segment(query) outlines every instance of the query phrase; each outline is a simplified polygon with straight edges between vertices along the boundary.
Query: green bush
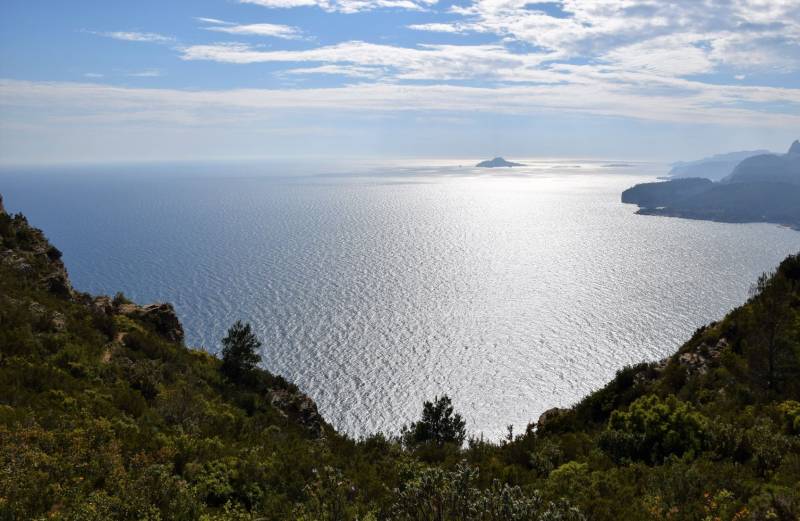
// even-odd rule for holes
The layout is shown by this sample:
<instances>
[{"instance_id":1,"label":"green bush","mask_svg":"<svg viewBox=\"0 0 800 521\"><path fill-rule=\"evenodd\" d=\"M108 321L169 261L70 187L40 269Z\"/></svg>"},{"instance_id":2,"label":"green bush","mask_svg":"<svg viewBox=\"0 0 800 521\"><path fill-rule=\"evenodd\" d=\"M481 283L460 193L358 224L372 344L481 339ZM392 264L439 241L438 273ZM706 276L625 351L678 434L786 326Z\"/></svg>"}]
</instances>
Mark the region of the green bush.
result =
<instances>
[{"instance_id":1,"label":"green bush","mask_svg":"<svg viewBox=\"0 0 800 521\"><path fill-rule=\"evenodd\" d=\"M695 454L703 450L708 421L703 415L692 410L690 405L670 395L665 401L654 395L647 395L633 402L626 411L618 410L613 411L606 430L600 437L600 446L616 461L643 461L655 464L662 462L669 455L681 455L687 452Z\"/></svg>"}]
</instances>

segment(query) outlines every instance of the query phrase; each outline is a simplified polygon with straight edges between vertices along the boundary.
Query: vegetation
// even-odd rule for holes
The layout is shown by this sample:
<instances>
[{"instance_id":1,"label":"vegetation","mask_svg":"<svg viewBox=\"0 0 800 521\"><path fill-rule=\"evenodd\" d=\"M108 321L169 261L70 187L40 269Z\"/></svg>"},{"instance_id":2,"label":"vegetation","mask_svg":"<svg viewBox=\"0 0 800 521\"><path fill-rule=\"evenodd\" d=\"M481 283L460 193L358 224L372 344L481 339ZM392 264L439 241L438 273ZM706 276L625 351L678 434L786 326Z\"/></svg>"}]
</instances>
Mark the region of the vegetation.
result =
<instances>
[{"instance_id":1,"label":"vegetation","mask_svg":"<svg viewBox=\"0 0 800 521\"><path fill-rule=\"evenodd\" d=\"M454 408L451 399L445 395L440 398L436 397L433 402L426 401L423 406L422 418L405 429L403 437L407 444L412 446L427 443L431 443L441 446L448 443L454 444L460 448L466 437L465 423L460 414L454 412Z\"/></svg>"},{"instance_id":2,"label":"vegetation","mask_svg":"<svg viewBox=\"0 0 800 521\"><path fill-rule=\"evenodd\" d=\"M254 372L261 358L259 352L261 343L252 331L251 325L237 321L228 331L227 336L222 339L222 372L234 382L239 382L248 377Z\"/></svg>"},{"instance_id":3,"label":"vegetation","mask_svg":"<svg viewBox=\"0 0 800 521\"><path fill-rule=\"evenodd\" d=\"M22 217L0 213L0 520L44 519L309 520L692 520L799 519L800 506L800 255L787 258L774 273L758 279L748 302L717 323L702 328L669 360L623 368L608 385L567 410L553 411L521 433L496 442L466 437L467 427L447 396L424 404L421 417L400 436L375 434L356 441L340 434L318 417L313 403L292 384L255 366L258 342L248 326L236 323L226 337L223 361L170 340L152 322L122 311L132 305L122 296L107 304L75 291L61 278L60 254Z\"/></svg>"}]
</instances>

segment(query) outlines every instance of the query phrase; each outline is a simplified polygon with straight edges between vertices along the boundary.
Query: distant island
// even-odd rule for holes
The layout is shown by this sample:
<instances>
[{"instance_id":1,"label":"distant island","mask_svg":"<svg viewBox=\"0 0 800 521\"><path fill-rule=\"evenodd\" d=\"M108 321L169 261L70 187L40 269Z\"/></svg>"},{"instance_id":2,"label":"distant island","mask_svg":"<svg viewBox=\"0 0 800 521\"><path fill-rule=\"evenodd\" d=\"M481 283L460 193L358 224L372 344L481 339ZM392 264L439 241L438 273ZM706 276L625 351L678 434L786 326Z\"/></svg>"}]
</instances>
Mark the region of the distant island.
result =
<instances>
[{"instance_id":1,"label":"distant island","mask_svg":"<svg viewBox=\"0 0 800 521\"><path fill-rule=\"evenodd\" d=\"M501 157L496 157L491 160L483 161L477 164L476 167L485 168L511 167L524 166L524 164L512 162L508 161Z\"/></svg>"},{"instance_id":2,"label":"distant island","mask_svg":"<svg viewBox=\"0 0 800 521\"><path fill-rule=\"evenodd\" d=\"M795 141L786 154L761 154L745 158L736 165L731 173L717 182L699 177L672 180L661 182L639 184L623 192L621 198L623 203L638 204L638 214L668 216L726 222L766 222L786 225L800 230L800 141Z\"/></svg>"}]
</instances>

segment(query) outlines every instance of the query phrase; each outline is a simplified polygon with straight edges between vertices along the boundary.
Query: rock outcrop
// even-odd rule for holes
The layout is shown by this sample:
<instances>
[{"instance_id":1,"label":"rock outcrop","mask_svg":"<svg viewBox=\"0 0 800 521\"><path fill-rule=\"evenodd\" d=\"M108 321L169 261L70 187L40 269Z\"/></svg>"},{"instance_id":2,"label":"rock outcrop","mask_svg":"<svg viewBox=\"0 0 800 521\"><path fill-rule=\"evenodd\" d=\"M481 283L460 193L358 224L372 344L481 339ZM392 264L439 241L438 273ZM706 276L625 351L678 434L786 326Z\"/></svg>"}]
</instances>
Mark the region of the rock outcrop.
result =
<instances>
[{"instance_id":1,"label":"rock outcrop","mask_svg":"<svg viewBox=\"0 0 800 521\"><path fill-rule=\"evenodd\" d=\"M182 343L184 339L184 331L172 304L166 303L156 303L148 305L140 306L133 304L124 305L120 307L120 314L133 317L151 325L158 334L170 341L175 342Z\"/></svg>"},{"instance_id":2,"label":"rock outcrop","mask_svg":"<svg viewBox=\"0 0 800 521\"><path fill-rule=\"evenodd\" d=\"M76 294L71 285L65 265L61 260L62 253L49 243L42 231L31 226L23 215L10 216L4 211L0 211L3 221L4 230L0 238L0 262L18 273L20 277L26 279L49 292L67 298L74 298ZM0 198L0 210L3 210Z\"/></svg>"},{"instance_id":3,"label":"rock outcrop","mask_svg":"<svg viewBox=\"0 0 800 521\"><path fill-rule=\"evenodd\" d=\"M688 374L705 374L713 367L717 365L722 354L729 346L727 339L723 337L718 339L713 345L703 342L693 348L663 359L656 363L654 367L659 373L666 369L670 362L674 361L680 366L684 368Z\"/></svg>"},{"instance_id":4,"label":"rock outcrop","mask_svg":"<svg viewBox=\"0 0 800 521\"><path fill-rule=\"evenodd\" d=\"M324 432L323 429L324 421L322 417L319 413L315 402L309 397L304 394L297 392L291 392L287 390L276 390L271 392L271 402L273 406L287 416L306 428L313 436L318 438L322 436Z\"/></svg>"},{"instance_id":5,"label":"rock outcrop","mask_svg":"<svg viewBox=\"0 0 800 521\"><path fill-rule=\"evenodd\" d=\"M109 296L99 296L92 299L88 305L97 312L111 316L116 315L126 316L143 322L151 326L155 332L169 341L182 343L185 336L183 328L172 304L166 303L155 303L143 306L129 302L116 303Z\"/></svg>"},{"instance_id":6,"label":"rock outcrop","mask_svg":"<svg viewBox=\"0 0 800 521\"><path fill-rule=\"evenodd\" d=\"M560 408L552 408L545 411L540 415L536 424L538 428L541 428L565 412L565 410Z\"/></svg>"}]
</instances>

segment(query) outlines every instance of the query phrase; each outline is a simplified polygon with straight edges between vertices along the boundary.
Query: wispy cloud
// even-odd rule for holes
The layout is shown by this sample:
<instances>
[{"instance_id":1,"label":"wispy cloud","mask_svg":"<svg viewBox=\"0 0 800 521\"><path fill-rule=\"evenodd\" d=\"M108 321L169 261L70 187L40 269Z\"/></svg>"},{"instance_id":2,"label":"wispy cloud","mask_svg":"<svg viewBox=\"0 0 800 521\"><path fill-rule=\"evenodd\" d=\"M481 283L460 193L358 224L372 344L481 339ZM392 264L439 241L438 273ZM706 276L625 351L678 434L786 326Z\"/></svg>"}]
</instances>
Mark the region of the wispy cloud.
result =
<instances>
[{"instance_id":1,"label":"wispy cloud","mask_svg":"<svg viewBox=\"0 0 800 521\"><path fill-rule=\"evenodd\" d=\"M236 35L251 35L273 37L287 39L297 39L302 37L302 31L296 27L285 25L266 23L244 24L237 24L220 20L208 18L197 18L200 21L210 25L203 28L206 30Z\"/></svg>"},{"instance_id":2,"label":"wispy cloud","mask_svg":"<svg viewBox=\"0 0 800 521\"><path fill-rule=\"evenodd\" d=\"M370 112L471 113L477 112L521 115L548 112L586 114L629 118L652 121L786 128L800 127L800 89L709 85L688 82L683 88L684 95L676 96L636 90L629 84L619 85L615 82L504 86L495 88L446 85L402 85L390 83L365 83L332 88L298 89L250 89L210 90L136 89L84 83L56 83L1 80L0 85L0 108L13 109L49 107L38 115L43 125L54 124L53 113L66 122L121 123L130 120L177 125L212 124L216 121L235 121L240 118L272 120L283 110L290 115L300 111L315 113ZM792 105L793 111L764 111L758 107L776 103Z\"/></svg>"},{"instance_id":3,"label":"wispy cloud","mask_svg":"<svg viewBox=\"0 0 800 521\"><path fill-rule=\"evenodd\" d=\"M300 7L311 7L315 6L326 11L333 12L351 13L379 9L424 10L437 2L439 0L238 0L244 4L252 4L274 9L282 9Z\"/></svg>"},{"instance_id":4,"label":"wispy cloud","mask_svg":"<svg viewBox=\"0 0 800 521\"><path fill-rule=\"evenodd\" d=\"M278 62L319 62L325 64L352 65L357 68L360 77L366 68L372 68L377 76L389 76L399 80L446 80L484 77L495 80L507 75L513 77L516 73L535 66L548 59L550 55L533 53L519 54L512 53L501 45L421 45L414 48L377 44L360 41L350 41L335 45L295 51L277 50L263 50L239 43L188 46L181 50L183 60L202 60L243 64Z\"/></svg>"},{"instance_id":5,"label":"wispy cloud","mask_svg":"<svg viewBox=\"0 0 800 521\"><path fill-rule=\"evenodd\" d=\"M220 25L236 25L235 23L229 22L214 18L202 17L195 17L195 20L204 23Z\"/></svg>"},{"instance_id":6,"label":"wispy cloud","mask_svg":"<svg viewBox=\"0 0 800 521\"><path fill-rule=\"evenodd\" d=\"M158 69L146 69L148 70L129 72L124 75L129 77L148 78L160 77L163 76L163 72Z\"/></svg>"},{"instance_id":7,"label":"wispy cloud","mask_svg":"<svg viewBox=\"0 0 800 521\"><path fill-rule=\"evenodd\" d=\"M174 43L176 38L155 33L130 31L115 31L103 32L89 31L93 34L124 41L159 43Z\"/></svg>"}]
</instances>

